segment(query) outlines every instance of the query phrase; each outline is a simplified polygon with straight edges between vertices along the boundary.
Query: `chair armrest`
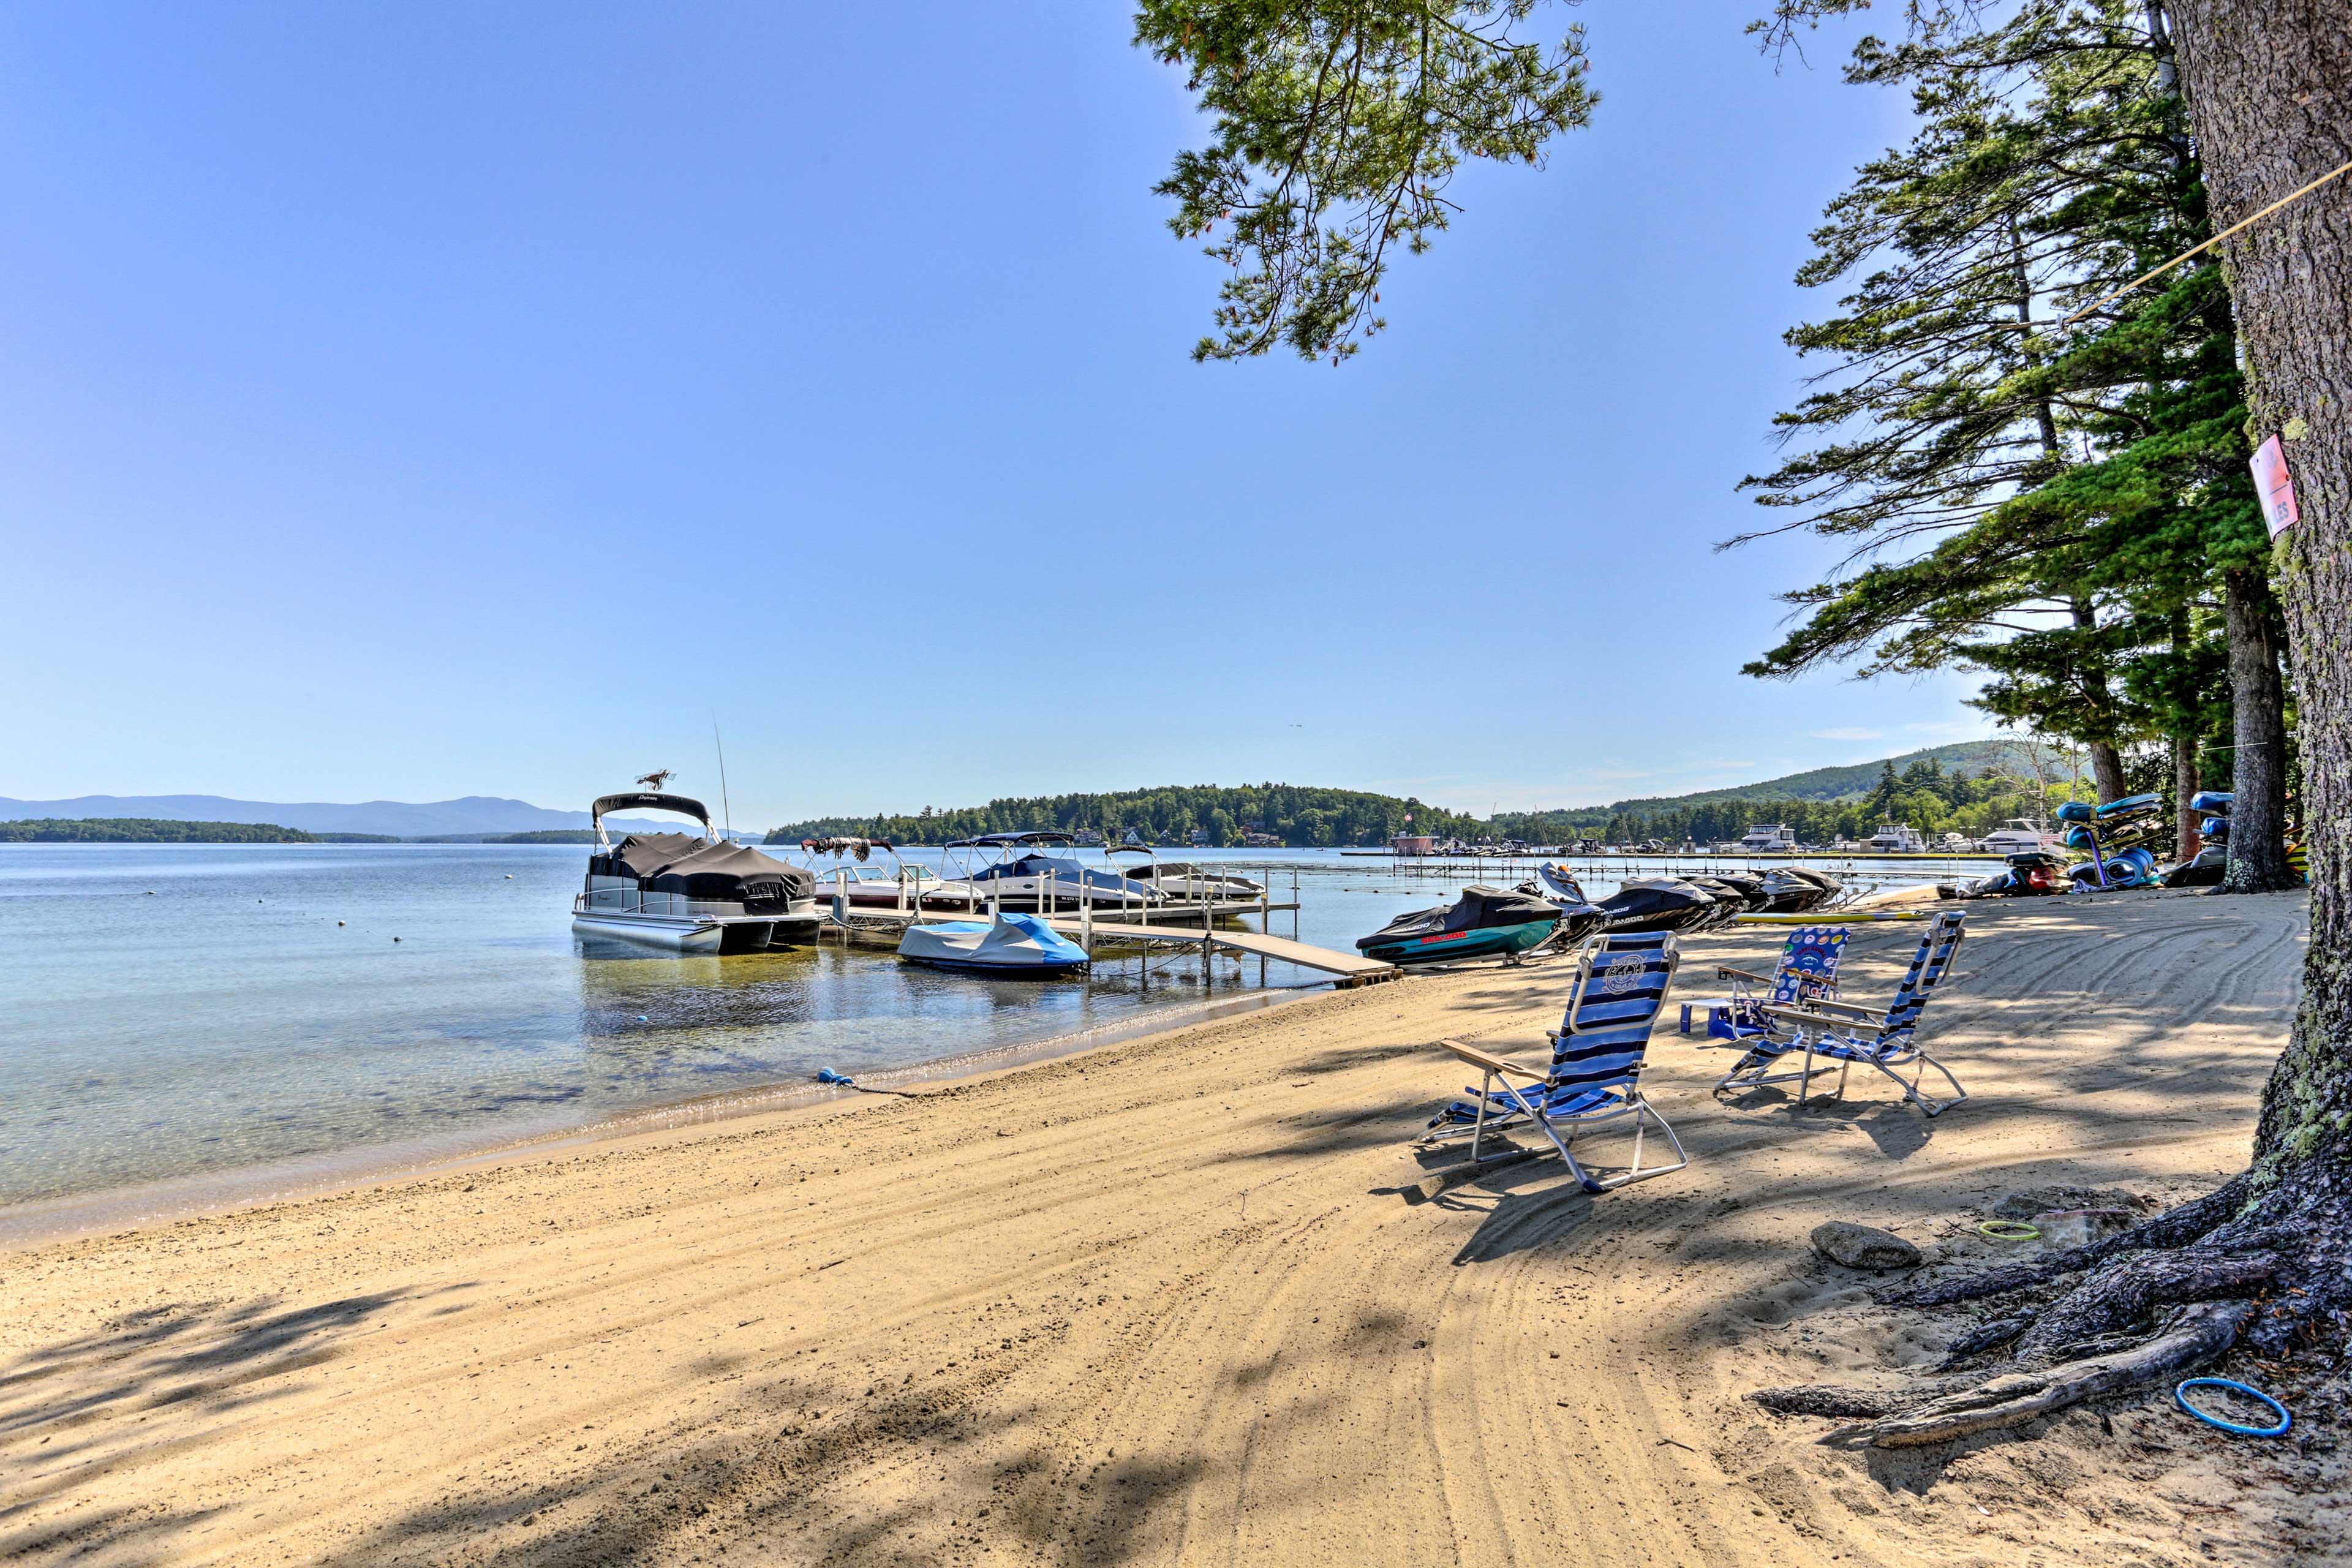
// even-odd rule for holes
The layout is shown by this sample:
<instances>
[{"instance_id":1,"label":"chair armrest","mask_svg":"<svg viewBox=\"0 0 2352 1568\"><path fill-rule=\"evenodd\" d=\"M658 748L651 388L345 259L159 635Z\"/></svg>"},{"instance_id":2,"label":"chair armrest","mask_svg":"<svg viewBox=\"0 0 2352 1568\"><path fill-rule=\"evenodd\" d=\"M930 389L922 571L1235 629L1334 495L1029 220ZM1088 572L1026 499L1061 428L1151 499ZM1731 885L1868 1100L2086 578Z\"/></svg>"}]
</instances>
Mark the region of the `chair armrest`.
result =
<instances>
[{"instance_id":1,"label":"chair armrest","mask_svg":"<svg viewBox=\"0 0 2352 1568\"><path fill-rule=\"evenodd\" d=\"M1488 1071L1536 1080L1542 1080L1547 1075L1545 1071L1528 1068L1457 1040L1442 1038L1436 1045L1459 1058Z\"/></svg>"},{"instance_id":2,"label":"chair armrest","mask_svg":"<svg viewBox=\"0 0 2352 1568\"><path fill-rule=\"evenodd\" d=\"M1801 1025L1823 1026L1847 1021L1869 1024L1876 1021L1878 1016L1865 1009L1832 1003L1815 1002L1803 1008L1793 1008L1765 1005L1759 1009L1766 1016Z\"/></svg>"},{"instance_id":3,"label":"chair armrest","mask_svg":"<svg viewBox=\"0 0 2352 1568\"><path fill-rule=\"evenodd\" d=\"M1807 1007L1821 1012L1833 1013L1853 1020L1864 1023L1876 1023L1884 1015L1884 1010L1869 1008L1822 998L1812 998L1804 1003Z\"/></svg>"},{"instance_id":4,"label":"chair armrest","mask_svg":"<svg viewBox=\"0 0 2352 1568\"><path fill-rule=\"evenodd\" d=\"M1716 972L1716 979L1720 980L1742 979L1759 985L1769 986L1772 984L1771 978L1755 973L1728 966L1718 966Z\"/></svg>"}]
</instances>

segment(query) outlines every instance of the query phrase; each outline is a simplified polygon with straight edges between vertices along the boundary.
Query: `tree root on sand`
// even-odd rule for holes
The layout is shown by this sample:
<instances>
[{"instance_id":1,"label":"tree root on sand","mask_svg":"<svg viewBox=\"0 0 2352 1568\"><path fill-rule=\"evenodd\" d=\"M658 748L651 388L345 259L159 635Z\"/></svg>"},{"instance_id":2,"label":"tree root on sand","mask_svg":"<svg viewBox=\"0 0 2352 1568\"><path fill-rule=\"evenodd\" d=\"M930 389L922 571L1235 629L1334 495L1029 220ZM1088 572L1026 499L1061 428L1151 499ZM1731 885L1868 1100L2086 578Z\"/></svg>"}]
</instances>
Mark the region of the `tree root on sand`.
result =
<instances>
[{"instance_id":1,"label":"tree root on sand","mask_svg":"<svg viewBox=\"0 0 2352 1568\"><path fill-rule=\"evenodd\" d=\"M2101 1243L1957 1279L1884 1293L1882 1304L1913 1307L1979 1300L2046 1285L2070 1273L2088 1271L2047 1304L1992 1320L1955 1340L1938 1373L1945 1373L1978 1355L2009 1346L2005 1369L1983 1381L1940 1375L1896 1391L1805 1384L1760 1391L1748 1397L1775 1412L1863 1420L1843 1434L1882 1447L1924 1445L2024 1425L2078 1403L2180 1374L2219 1359L2241 1340L2258 1356L2282 1355L2302 1335L2340 1331L2352 1307L2352 1192L2337 1172L2307 1167L2300 1175L2261 1190L2248 1175Z\"/></svg>"},{"instance_id":2,"label":"tree root on sand","mask_svg":"<svg viewBox=\"0 0 2352 1568\"><path fill-rule=\"evenodd\" d=\"M1765 1391L1749 1396L1770 1408L1798 1413L1872 1417L1870 1423L1849 1433L1880 1447L1909 1447L1954 1439L1986 1431L2021 1426L2088 1399L2181 1372L2212 1360L2227 1350L2255 1309L2248 1301L2201 1303L2175 1312L2157 1339L2116 1353L2065 1363L2041 1373L2012 1373L1901 1411L1891 1406L1911 1404L1916 1395L1884 1395L1872 1391L1801 1388Z\"/></svg>"}]
</instances>

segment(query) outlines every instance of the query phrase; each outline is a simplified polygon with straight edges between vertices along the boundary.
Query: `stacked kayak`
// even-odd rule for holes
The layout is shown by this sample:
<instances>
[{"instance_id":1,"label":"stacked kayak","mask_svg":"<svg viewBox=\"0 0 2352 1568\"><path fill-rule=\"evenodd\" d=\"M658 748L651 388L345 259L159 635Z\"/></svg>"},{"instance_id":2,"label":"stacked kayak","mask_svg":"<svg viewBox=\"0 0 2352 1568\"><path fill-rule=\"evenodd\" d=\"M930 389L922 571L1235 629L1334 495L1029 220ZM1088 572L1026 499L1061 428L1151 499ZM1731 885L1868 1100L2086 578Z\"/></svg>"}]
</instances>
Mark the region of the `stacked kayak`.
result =
<instances>
[{"instance_id":1,"label":"stacked kayak","mask_svg":"<svg viewBox=\"0 0 2352 1568\"><path fill-rule=\"evenodd\" d=\"M2160 795L2146 794L2126 796L2096 805L2078 801L2063 804L2057 812L2068 847L2094 857L2071 868L2069 877L2078 888L2129 888L2153 885L2158 879L2156 857L2150 846L2159 843L2165 834L2168 818Z\"/></svg>"}]
</instances>

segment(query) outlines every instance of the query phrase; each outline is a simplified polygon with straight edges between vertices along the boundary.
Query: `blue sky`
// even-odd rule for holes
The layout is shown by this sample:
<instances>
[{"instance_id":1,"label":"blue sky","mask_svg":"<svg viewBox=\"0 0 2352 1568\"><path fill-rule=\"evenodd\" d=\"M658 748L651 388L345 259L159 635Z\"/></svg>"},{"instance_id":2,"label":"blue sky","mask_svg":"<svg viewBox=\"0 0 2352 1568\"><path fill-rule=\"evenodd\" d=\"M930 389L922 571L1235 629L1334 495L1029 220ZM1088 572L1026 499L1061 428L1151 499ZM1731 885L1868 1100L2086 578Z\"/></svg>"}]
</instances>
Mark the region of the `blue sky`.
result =
<instances>
[{"instance_id":1,"label":"blue sky","mask_svg":"<svg viewBox=\"0 0 2352 1568\"><path fill-rule=\"evenodd\" d=\"M1780 332L1826 304L1789 281L1820 208L1857 161L1904 134L1904 102L1836 79L1837 39L1778 75L1739 31L1755 5L1600 0L1542 23L1587 22L1603 103L1543 172L1472 171L1452 191L1468 210L1383 290L1391 329L1349 364L1190 363L1218 279L1149 188L1200 128L1178 76L1132 49L1119 5L10 7L0 24L0 499L16 594L0 672L0 795L203 792L278 800L507 795L566 808L657 765L715 795L711 717L723 725L738 822L1052 791L1268 778L1416 794L1459 808L1574 805L1735 782L1985 733L1964 681L1761 684L1738 675L1827 553L1809 540L1710 552L1756 513L1733 485L1772 461L1767 424L1801 374Z\"/></svg>"}]
</instances>

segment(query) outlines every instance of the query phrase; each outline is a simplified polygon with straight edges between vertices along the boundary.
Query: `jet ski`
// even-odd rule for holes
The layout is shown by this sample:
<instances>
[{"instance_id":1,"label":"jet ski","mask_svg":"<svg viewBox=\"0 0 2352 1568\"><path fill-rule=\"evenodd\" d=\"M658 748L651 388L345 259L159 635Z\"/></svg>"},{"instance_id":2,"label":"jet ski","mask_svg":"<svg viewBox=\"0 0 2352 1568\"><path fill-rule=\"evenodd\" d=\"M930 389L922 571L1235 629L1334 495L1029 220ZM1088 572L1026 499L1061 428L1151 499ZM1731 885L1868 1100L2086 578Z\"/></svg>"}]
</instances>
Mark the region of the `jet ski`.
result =
<instances>
[{"instance_id":1,"label":"jet ski","mask_svg":"<svg viewBox=\"0 0 2352 1568\"><path fill-rule=\"evenodd\" d=\"M1762 878L1765 899L1763 913L1802 913L1819 907L1843 890L1842 882L1837 879L1807 868L1776 868Z\"/></svg>"},{"instance_id":2,"label":"jet ski","mask_svg":"<svg viewBox=\"0 0 2352 1568\"><path fill-rule=\"evenodd\" d=\"M1631 880L1598 904L1605 918L1601 929L1610 931L1647 932L1692 930L1713 922L1726 911L1717 896L1679 878L1661 877Z\"/></svg>"},{"instance_id":3,"label":"jet ski","mask_svg":"<svg viewBox=\"0 0 2352 1568\"><path fill-rule=\"evenodd\" d=\"M1765 892L1763 879L1748 873L1735 871L1714 871L1684 879L1719 895L1727 893L1739 900L1739 907L1731 913L1763 911L1769 900Z\"/></svg>"},{"instance_id":4,"label":"jet ski","mask_svg":"<svg viewBox=\"0 0 2352 1568\"><path fill-rule=\"evenodd\" d=\"M1367 957L1402 965L1495 955L1513 956L1527 951L1554 934L1565 911L1560 905L1522 893L1490 887L1468 886L1452 906L1440 906L1401 915L1375 932L1357 940L1355 944Z\"/></svg>"},{"instance_id":5,"label":"jet ski","mask_svg":"<svg viewBox=\"0 0 2352 1568\"><path fill-rule=\"evenodd\" d=\"M1043 919L1024 913L1000 912L992 921L952 921L910 924L897 951L902 959L955 972L1000 977L1049 978L1086 972L1089 963L1087 952L1054 931Z\"/></svg>"}]
</instances>

